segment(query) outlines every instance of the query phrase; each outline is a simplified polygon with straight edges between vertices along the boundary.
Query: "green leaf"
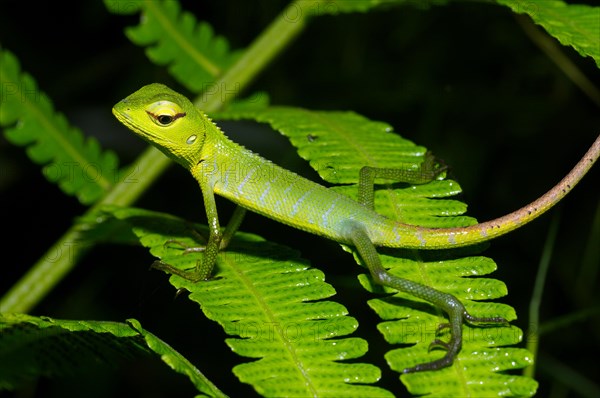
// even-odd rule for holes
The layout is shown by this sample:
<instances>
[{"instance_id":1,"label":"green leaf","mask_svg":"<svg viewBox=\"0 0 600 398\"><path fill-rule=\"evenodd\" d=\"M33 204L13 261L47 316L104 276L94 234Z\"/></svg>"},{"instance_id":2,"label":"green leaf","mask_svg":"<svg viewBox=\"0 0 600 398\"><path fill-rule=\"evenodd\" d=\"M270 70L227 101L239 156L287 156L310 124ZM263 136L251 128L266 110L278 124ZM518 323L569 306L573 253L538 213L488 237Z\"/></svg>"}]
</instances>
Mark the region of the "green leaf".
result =
<instances>
[{"instance_id":1,"label":"green leaf","mask_svg":"<svg viewBox=\"0 0 600 398\"><path fill-rule=\"evenodd\" d=\"M112 151L102 151L98 142L93 138L85 138L81 131L69 125L67 119L61 114L54 111L51 101L47 97L37 86L32 77L21 71L17 58L9 51L0 49L0 79L1 85L0 124L3 128L7 140L16 145L26 147L29 158L37 164L44 165L43 174L49 181L57 184L65 193L76 196L83 204L91 204L104 195L118 179L118 159Z\"/></svg>"},{"instance_id":2,"label":"green leaf","mask_svg":"<svg viewBox=\"0 0 600 398\"><path fill-rule=\"evenodd\" d=\"M198 303L207 317L219 323L230 337L225 341L237 355L258 359L234 367L233 372L241 381L251 384L263 396L350 396L391 397L391 393L377 387L365 385L375 383L380 377L380 369L370 364L344 361L359 358L367 352L367 342L360 338L344 337L354 332L358 325L354 318L347 316L347 311L342 305L325 299L335 294L335 290L325 282L323 272L313 268L290 249L267 242L254 235L238 233L225 252L220 253L212 279L204 282L192 283L175 275L170 278L172 284L178 289L184 288L190 292L189 298ZM116 218L129 222L143 245L149 248L152 254L166 263L184 270L192 270L201 258L201 254L192 252L184 255L184 248L197 246L208 233L207 227L191 224L171 216L139 209L109 209Z\"/></svg>"},{"instance_id":3,"label":"green leaf","mask_svg":"<svg viewBox=\"0 0 600 398\"><path fill-rule=\"evenodd\" d=\"M128 319L128 324L142 336L149 349L160 356L161 360L175 371L188 377L190 381L194 384L198 391L211 397L227 397L215 386L192 364L188 360L166 343L153 334L142 328L140 323L134 319Z\"/></svg>"},{"instance_id":4,"label":"green leaf","mask_svg":"<svg viewBox=\"0 0 600 398\"><path fill-rule=\"evenodd\" d=\"M54 377L74 374L87 367L100 364L115 366L120 361L140 356L157 355L176 372L186 375L199 391L209 396L224 397L222 393L199 372L195 367L163 341L142 328L138 321L130 320L126 323L99 321L83 321L63 320L19 314L0 313L0 390L11 390L23 383L40 376Z\"/></svg>"},{"instance_id":5,"label":"green leaf","mask_svg":"<svg viewBox=\"0 0 600 398\"><path fill-rule=\"evenodd\" d=\"M583 56L591 56L600 68L600 7L581 4L568 4L561 0L548 0L536 2L516 0L496 0L497 3L509 7L513 12L530 16L535 23L543 27L549 34L557 39L561 44L572 47Z\"/></svg>"},{"instance_id":6,"label":"green leaf","mask_svg":"<svg viewBox=\"0 0 600 398\"><path fill-rule=\"evenodd\" d=\"M205 22L198 22L192 14L181 10L179 2L175 0L139 1L135 2L127 1L105 0L105 4L111 12L121 14L129 14L140 12L140 24L126 29L126 35L133 43L146 48L146 54L155 63L159 65L167 65L171 74L180 83L193 92L200 92L205 90L214 80L220 76L233 64L240 54L240 51L231 51L227 40L221 36L216 36L211 26Z\"/></svg>"},{"instance_id":7,"label":"green leaf","mask_svg":"<svg viewBox=\"0 0 600 398\"><path fill-rule=\"evenodd\" d=\"M426 149L400 137L385 123L371 121L355 113L313 111L295 108L271 107L259 109L235 109L215 115L216 118L229 119L249 118L257 121L269 123L274 129L287 136L298 151L326 181L348 184L357 182L359 169L365 165L413 170L418 169ZM507 368L519 369L531 364L532 356L527 350L497 347L518 344L523 334L518 328L499 326L484 328L464 325L464 344L452 367L438 371L404 375L400 378L412 394L453 395L479 395L483 384L487 394L523 395L528 396L535 394L537 383L531 378L520 376L506 376L496 373ZM516 319L515 311L507 305L480 301L498 298L506 294L506 286L495 279L473 278L492 272L497 267L491 259L472 255L476 247L457 250L435 251L381 250L380 256L383 264L393 274L428 285L457 296L474 316L501 316L509 320ZM359 279L365 288L374 293L386 293L385 298L369 300L369 305L384 321L377 326L388 342L404 346L390 351L386 357L391 368L399 372L408 367L437 359L444 354L440 350L429 351L429 344L436 339L437 326L446 322L445 315L432 306L406 294L372 284L370 275L361 275ZM407 223L430 227L458 227L474 224L473 218L463 216L467 206L449 197L461 192L457 183L449 180L437 180L423 185L396 184L379 186L375 196L376 210L387 217ZM331 188L354 198L358 190L354 184Z\"/></svg>"}]
</instances>

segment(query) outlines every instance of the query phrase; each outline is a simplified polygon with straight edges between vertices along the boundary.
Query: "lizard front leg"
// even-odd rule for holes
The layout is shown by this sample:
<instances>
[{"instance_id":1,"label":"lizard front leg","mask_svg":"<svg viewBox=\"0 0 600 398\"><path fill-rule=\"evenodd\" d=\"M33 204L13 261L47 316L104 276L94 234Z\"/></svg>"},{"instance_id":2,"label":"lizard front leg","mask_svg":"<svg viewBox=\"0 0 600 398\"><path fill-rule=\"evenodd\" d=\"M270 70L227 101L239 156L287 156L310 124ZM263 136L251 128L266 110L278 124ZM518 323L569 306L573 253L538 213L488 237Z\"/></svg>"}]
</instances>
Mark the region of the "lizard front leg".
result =
<instances>
[{"instance_id":1,"label":"lizard front leg","mask_svg":"<svg viewBox=\"0 0 600 398\"><path fill-rule=\"evenodd\" d=\"M221 231L216 205L213 187L208 183L202 181L200 185L203 195L205 208L207 216L209 231L209 237L206 246L197 248L186 248L186 253L202 251L204 254L202 260L197 263L195 270L191 271L184 271L167 264L156 260L152 267L169 273L174 274L194 282L209 279L215 266L219 251L227 245L237 229L239 228L245 214L246 210L240 207L236 208L225 232Z\"/></svg>"},{"instance_id":2,"label":"lizard front leg","mask_svg":"<svg viewBox=\"0 0 600 398\"><path fill-rule=\"evenodd\" d=\"M221 251L225 250L228 246L232 238L239 228L246 214L247 210L241 206L237 206L223 232L219 247L220 252ZM202 246L190 246L178 240L173 239L167 241L166 244L173 243L184 248L184 254L202 252L206 251L206 245ZM206 237L191 227L190 228L192 232L198 240L206 241Z\"/></svg>"}]
</instances>

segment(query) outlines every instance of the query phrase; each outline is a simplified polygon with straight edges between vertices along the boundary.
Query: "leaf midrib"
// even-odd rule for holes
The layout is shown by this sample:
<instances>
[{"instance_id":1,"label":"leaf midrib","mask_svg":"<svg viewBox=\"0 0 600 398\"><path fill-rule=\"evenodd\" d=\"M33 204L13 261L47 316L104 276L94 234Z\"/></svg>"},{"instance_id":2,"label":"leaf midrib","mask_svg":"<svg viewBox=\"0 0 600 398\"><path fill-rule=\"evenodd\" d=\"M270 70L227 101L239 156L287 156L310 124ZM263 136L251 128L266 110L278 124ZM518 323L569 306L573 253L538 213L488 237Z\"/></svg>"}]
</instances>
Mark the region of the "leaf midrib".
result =
<instances>
[{"instance_id":1,"label":"leaf midrib","mask_svg":"<svg viewBox=\"0 0 600 398\"><path fill-rule=\"evenodd\" d=\"M271 310L269 304L265 302L263 296L255 286L252 280L245 275L242 269L237 266L237 262L228 260L229 256L219 256L219 262L226 262L233 273L241 282L251 294L258 306L262 311L264 315L272 325L278 324L279 319ZM303 363L298 357L293 345L282 333L283 328L274 328L274 330L282 344L288 353L300 374L302 378L307 381L304 384L309 391L311 396L315 397L319 396L318 391L308 374L308 372Z\"/></svg>"},{"instance_id":2,"label":"leaf midrib","mask_svg":"<svg viewBox=\"0 0 600 398\"><path fill-rule=\"evenodd\" d=\"M84 167L92 164L88 159L82 156L80 151L76 149L71 140L67 139L65 135L46 115L38 106L32 105L32 101L26 100L28 101L24 101L29 112L35 116L45 128L44 130L50 133L55 142L79 165L80 165L83 173L87 167ZM100 175L92 181L97 181L97 185L105 192L111 188L112 185L101 172ZM25 98L22 90L22 86L20 84L20 90L21 98ZM86 138L84 135L83 140L84 149L85 151ZM74 128L70 126L67 126L67 129ZM58 156L53 156L54 161ZM81 192L75 192L76 196Z\"/></svg>"},{"instance_id":3,"label":"leaf midrib","mask_svg":"<svg viewBox=\"0 0 600 398\"><path fill-rule=\"evenodd\" d=\"M219 76L222 72L220 68L205 57L189 42L171 22L172 22L169 18L164 16L160 6L157 6L157 1L144 1L144 9L146 12L151 13L156 20L180 47L182 51L188 54L201 68L205 70L214 77Z\"/></svg>"}]
</instances>

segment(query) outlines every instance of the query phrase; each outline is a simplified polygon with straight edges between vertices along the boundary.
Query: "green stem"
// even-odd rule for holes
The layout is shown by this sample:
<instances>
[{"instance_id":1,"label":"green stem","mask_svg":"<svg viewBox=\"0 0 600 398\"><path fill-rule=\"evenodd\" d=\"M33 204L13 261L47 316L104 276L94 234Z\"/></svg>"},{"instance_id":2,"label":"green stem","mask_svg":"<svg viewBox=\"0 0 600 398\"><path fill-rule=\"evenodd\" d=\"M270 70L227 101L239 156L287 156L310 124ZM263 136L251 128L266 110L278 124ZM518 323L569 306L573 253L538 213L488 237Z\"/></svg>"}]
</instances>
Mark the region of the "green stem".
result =
<instances>
[{"instance_id":1,"label":"green stem","mask_svg":"<svg viewBox=\"0 0 600 398\"><path fill-rule=\"evenodd\" d=\"M569 395L579 396L585 398L592 398L600 396L600 387L597 381L587 377L583 373L568 366L563 362L548 356L544 356L540 366L547 377L555 383L564 387L568 391L574 393Z\"/></svg>"},{"instance_id":2,"label":"green stem","mask_svg":"<svg viewBox=\"0 0 600 398\"><path fill-rule=\"evenodd\" d=\"M220 109L250 83L255 76L264 69L269 62L290 43L293 38L303 29L305 17L296 13L298 7L296 3L291 3L255 40L234 65L226 71L218 81L196 99L195 104L201 106L203 110L210 113ZM85 243L79 227L76 223L58 240L0 300L0 312L28 312L50 292L76 264L78 259L91 247L91 243ZM171 162L157 150L152 147L146 150L130 167L122 180L115 184L105 197L87 211L86 215L105 205L128 206L135 202L145 191L164 171ZM288 15L299 15L294 19L290 19Z\"/></svg>"},{"instance_id":3,"label":"green stem","mask_svg":"<svg viewBox=\"0 0 600 398\"><path fill-rule=\"evenodd\" d=\"M304 27L307 13L302 11L302 0L290 4L255 40L232 67L218 80L214 83L200 96L195 100L194 104L207 112L216 111L210 106L217 103L222 107L233 98L255 78L257 74L263 70L267 64L289 44Z\"/></svg>"},{"instance_id":4,"label":"green stem","mask_svg":"<svg viewBox=\"0 0 600 398\"><path fill-rule=\"evenodd\" d=\"M600 203L598 203L592 218L590 232L587 234L588 238L582 256L581 267L576 279L574 291L577 302L582 306L586 306L593 301L593 297L596 291L595 280L596 282L600 271L600 249L597 242L600 242Z\"/></svg>"},{"instance_id":5,"label":"green stem","mask_svg":"<svg viewBox=\"0 0 600 398\"><path fill-rule=\"evenodd\" d=\"M83 236L85 232L80 230L79 224L74 224L66 232L11 288L0 300L0 312L27 312L46 296L76 264L79 258L92 246L93 242L87 242ZM129 168L122 179L98 202L87 211L86 215L94 212L104 205L112 205L125 206L134 202L166 168L171 162L154 147L149 147Z\"/></svg>"},{"instance_id":6,"label":"green stem","mask_svg":"<svg viewBox=\"0 0 600 398\"><path fill-rule=\"evenodd\" d=\"M566 328L580 322L584 322L596 318L600 318L600 305L594 305L589 307L556 317L539 325L539 328L537 332L537 337L543 336L552 333L556 333L562 329Z\"/></svg>"},{"instance_id":7,"label":"green stem","mask_svg":"<svg viewBox=\"0 0 600 398\"><path fill-rule=\"evenodd\" d=\"M546 277L558 232L558 228L560 221L559 213L556 211L552 220L544 246L537 273L532 297L529 308L529 328L526 347L536 358L539 345L539 329L540 325L539 320L539 310L541 305ZM533 378L535 373L535 364L524 369L523 374Z\"/></svg>"}]
</instances>

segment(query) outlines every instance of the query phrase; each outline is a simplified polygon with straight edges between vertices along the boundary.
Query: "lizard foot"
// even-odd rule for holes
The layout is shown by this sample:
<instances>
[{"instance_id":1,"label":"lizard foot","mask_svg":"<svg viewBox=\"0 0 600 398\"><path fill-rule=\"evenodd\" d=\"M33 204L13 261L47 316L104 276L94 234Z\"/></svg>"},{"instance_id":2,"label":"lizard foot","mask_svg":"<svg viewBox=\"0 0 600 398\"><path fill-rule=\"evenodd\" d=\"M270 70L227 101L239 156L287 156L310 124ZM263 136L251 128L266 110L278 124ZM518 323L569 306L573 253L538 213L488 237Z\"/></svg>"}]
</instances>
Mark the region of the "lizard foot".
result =
<instances>
[{"instance_id":1,"label":"lizard foot","mask_svg":"<svg viewBox=\"0 0 600 398\"><path fill-rule=\"evenodd\" d=\"M209 276L196 271L185 271L163 262L159 260L157 260L152 263L151 268L152 268L174 275L176 275L194 283L204 280L208 280Z\"/></svg>"}]
</instances>

